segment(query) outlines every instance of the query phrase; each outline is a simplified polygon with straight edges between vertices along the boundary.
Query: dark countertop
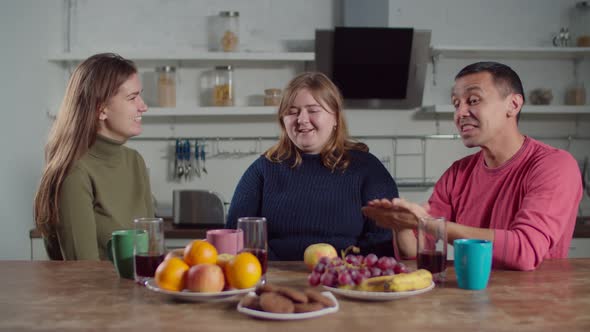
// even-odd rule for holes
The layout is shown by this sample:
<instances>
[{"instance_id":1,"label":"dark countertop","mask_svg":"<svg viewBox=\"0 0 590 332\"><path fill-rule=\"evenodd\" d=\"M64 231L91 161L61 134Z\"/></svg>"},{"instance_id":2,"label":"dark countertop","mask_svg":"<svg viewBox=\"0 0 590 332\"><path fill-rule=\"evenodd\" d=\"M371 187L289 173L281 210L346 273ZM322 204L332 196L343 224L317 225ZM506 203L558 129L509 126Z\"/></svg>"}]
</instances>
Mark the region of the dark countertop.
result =
<instances>
[{"instance_id":1,"label":"dark countertop","mask_svg":"<svg viewBox=\"0 0 590 332\"><path fill-rule=\"evenodd\" d=\"M164 218L164 232L165 238L170 239L202 239L206 237L206 231L210 229L219 228L224 228L221 226L213 226L207 225L191 227L178 227L174 225L171 218ZM41 238L41 232L35 228L30 230L29 234L31 238Z\"/></svg>"},{"instance_id":2,"label":"dark countertop","mask_svg":"<svg viewBox=\"0 0 590 332\"><path fill-rule=\"evenodd\" d=\"M171 218L164 218L165 226L165 237L172 239L194 239L205 238L205 234L208 229L219 228L223 227L213 227L209 226L185 228L180 228L174 225ZM573 238L590 238L590 216L578 217L574 231ZM32 229L30 232L30 238L41 238L41 233L36 229Z\"/></svg>"}]
</instances>

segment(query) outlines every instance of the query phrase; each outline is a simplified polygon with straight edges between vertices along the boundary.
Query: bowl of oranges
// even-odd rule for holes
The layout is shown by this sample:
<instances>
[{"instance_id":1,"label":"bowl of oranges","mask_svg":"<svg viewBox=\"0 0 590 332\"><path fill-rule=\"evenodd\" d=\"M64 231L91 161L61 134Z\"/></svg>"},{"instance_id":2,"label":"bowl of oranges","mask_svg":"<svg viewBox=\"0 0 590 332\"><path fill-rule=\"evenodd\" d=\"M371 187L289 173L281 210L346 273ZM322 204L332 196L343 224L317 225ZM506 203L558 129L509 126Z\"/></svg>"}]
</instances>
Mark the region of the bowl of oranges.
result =
<instances>
[{"instance_id":1,"label":"bowl of oranges","mask_svg":"<svg viewBox=\"0 0 590 332\"><path fill-rule=\"evenodd\" d=\"M254 289L260 280L262 272L260 263L254 255L248 252L243 252L236 255L224 254L219 254L214 246L205 240L193 240L183 249L174 250L168 253L163 261L156 270L154 278L147 281L146 286L150 290L172 297L178 300L193 301L222 301L240 295L246 294Z\"/></svg>"}]
</instances>

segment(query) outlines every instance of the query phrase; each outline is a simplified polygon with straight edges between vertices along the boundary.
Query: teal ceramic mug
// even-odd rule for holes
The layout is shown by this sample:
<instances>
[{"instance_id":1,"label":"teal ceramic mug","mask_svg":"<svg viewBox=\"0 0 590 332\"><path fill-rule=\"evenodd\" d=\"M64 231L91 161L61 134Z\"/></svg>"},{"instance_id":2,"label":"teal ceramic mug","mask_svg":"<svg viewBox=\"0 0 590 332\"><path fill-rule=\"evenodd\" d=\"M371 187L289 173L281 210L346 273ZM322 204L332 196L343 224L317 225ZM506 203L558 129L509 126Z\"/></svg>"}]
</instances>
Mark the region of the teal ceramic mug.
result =
<instances>
[{"instance_id":1,"label":"teal ceramic mug","mask_svg":"<svg viewBox=\"0 0 590 332\"><path fill-rule=\"evenodd\" d=\"M112 237L107 244L107 255L109 259L113 263L118 274L121 278L134 279L134 241L137 240L140 247L147 247L148 241L147 233L136 230L117 230L112 233Z\"/></svg>"},{"instance_id":2,"label":"teal ceramic mug","mask_svg":"<svg viewBox=\"0 0 590 332\"><path fill-rule=\"evenodd\" d=\"M454 250L454 264L458 285L462 289L477 290L486 289L490 276L492 261L492 250L493 246L491 241L475 239L458 239L453 242Z\"/></svg>"}]
</instances>

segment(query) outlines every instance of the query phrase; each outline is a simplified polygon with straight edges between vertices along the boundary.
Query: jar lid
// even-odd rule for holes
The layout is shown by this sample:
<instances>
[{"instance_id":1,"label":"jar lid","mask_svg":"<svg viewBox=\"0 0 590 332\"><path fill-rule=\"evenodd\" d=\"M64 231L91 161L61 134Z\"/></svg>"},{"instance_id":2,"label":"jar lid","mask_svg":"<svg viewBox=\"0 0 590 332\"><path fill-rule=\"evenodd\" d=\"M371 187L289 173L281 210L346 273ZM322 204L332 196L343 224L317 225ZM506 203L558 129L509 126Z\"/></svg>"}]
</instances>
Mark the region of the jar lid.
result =
<instances>
[{"instance_id":1,"label":"jar lid","mask_svg":"<svg viewBox=\"0 0 590 332\"><path fill-rule=\"evenodd\" d=\"M228 66L216 66L215 69L218 70L225 70L229 71L233 70L233 67L230 65L226 65Z\"/></svg>"},{"instance_id":2,"label":"jar lid","mask_svg":"<svg viewBox=\"0 0 590 332\"><path fill-rule=\"evenodd\" d=\"M171 66L162 66L160 67L156 67L156 71L159 72L175 72L175 67Z\"/></svg>"},{"instance_id":3,"label":"jar lid","mask_svg":"<svg viewBox=\"0 0 590 332\"><path fill-rule=\"evenodd\" d=\"M219 11L219 16L226 17L239 17L239 12L237 11L221 11L220 13Z\"/></svg>"}]
</instances>

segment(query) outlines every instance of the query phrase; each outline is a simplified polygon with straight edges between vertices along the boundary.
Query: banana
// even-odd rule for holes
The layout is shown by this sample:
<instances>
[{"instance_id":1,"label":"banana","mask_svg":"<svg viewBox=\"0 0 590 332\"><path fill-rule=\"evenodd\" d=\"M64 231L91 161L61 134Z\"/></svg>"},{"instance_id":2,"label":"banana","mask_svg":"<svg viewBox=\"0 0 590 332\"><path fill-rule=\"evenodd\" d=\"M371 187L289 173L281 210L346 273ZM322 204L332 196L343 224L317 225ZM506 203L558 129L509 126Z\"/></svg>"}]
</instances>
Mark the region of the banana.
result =
<instances>
[{"instance_id":1,"label":"banana","mask_svg":"<svg viewBox=\"0 0 590 332\"><path fill-rule=\"evenodd\" d=\"M384 286L385 291L390 291L397 292L417 290L426 288L431 285L432 281L432 274L428 271L424 269L421 269L411 273L399 274L394 276L391 281L387 281Z\"/></svg>"},{"instance_id":2,"label":"banana","mask_svg":"<svg viewBox=\"0 0 590 332\"><path fill-rule=\"evenodd\" d=\"M390 282L394 276L381 276L377 277L374 277L363 280L360 284L356 286L356 289L361 291L380 292L384 292L385 290L385 284L386 282Z\"/></svg>"},{"instance_id":3,"label":"banana","mask_svg":"<svg viewBox=\"0 0 590 332\"><path fill-rule=\"evenodd\" d=\"M361 291L384 292L397 292L417 290L428 287L432 282L432 275L428 270L421 269L414 272L408 273L404 273L391 276L384 276L369 278L365 280L355 288Z\"/></svg>"}]
</instances>

